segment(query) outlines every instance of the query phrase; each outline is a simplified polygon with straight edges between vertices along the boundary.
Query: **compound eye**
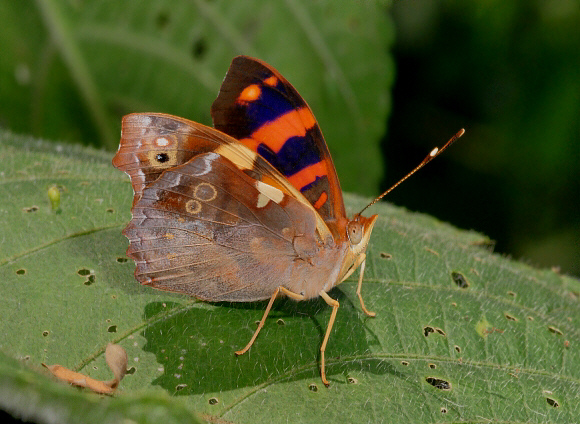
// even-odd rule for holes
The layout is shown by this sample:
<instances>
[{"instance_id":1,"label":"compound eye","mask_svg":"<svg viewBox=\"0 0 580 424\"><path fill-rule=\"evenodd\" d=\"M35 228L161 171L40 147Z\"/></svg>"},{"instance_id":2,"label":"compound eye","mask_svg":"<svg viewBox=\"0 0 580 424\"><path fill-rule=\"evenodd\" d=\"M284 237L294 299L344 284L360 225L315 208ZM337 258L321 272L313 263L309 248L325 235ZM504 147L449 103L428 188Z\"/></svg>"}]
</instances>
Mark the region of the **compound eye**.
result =
<instances>
[{"instance_id":1,"label":"compound eye","mask_svg":"<svg viewBox=\"0 0 580 424\"><path fill-rule=\"evenodd\" d=\"M352 221L348 223L347 228L347 234L351 245L357 245L361 242L363 234L363 228L360 222L356 221Z\"/></svg>"}]
</instances>

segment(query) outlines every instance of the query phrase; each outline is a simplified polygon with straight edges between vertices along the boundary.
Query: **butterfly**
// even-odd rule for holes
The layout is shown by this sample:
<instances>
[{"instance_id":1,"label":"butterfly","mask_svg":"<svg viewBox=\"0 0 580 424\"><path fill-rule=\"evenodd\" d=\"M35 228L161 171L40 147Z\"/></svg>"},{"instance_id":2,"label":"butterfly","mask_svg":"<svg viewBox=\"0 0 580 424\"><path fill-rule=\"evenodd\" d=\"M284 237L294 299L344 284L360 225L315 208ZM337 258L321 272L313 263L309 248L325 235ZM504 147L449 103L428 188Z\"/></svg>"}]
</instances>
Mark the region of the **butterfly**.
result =
<instances>
[{"instance_id":1,"label":"butterfly","mask_svg":"<svg viewBox=\"0 0 580 424\"><path fill-rule=\"evenodd\" d=\"M241 355L251 347L263 326L276 298L283 295L298 301L321 297L333 309L320 349L320 371L323 384L329 385L325 370L325 350L340 303L327 293L361 267L356 292L363 312L370 317L376 315L366 308L361 294L367 246L378 215L347 217L339 181L326 143L312 111L296 90L277 70L255 58L239 56L233 60L211 109L215 129L183 118L161 113L134 113L123 117L120 145L112 164L129 175L134 192L131 220L123 232L130 243L126 254L136 262L135 278L142 284L158 289L191 295L205 301L250 302L268 300L265 312L248 344L235 354ZM414 172L437 154L432 152ZM379 200L385 192L368 206Z\"/></svg>"}]
</instances>

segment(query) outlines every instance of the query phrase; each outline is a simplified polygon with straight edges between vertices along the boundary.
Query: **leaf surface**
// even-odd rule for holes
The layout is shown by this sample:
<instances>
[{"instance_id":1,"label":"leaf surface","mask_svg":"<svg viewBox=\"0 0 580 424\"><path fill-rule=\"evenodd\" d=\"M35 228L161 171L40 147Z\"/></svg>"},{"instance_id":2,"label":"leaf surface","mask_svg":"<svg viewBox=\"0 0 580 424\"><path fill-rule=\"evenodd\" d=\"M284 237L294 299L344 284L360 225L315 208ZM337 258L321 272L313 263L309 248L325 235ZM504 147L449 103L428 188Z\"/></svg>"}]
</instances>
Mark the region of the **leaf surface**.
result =
<instances>
[{"instance_id":1,"label":"leaf surface","mask_svg":"<svg viewBox=\"0 0 580 424\"><path fill-rule=\"evenodd\" d=\"M3 409L26 416L41 416L51 402L77 417L86 417L97 402L104 410L145 423L152 404L168 412L167 422L200 413L206 419L223 419L229 422L485 422L573 422L580 414L580 282L549 270L538 270L489 252L489 239L474 232L460 231L429 216L414 214L385 203L373 207L380 214L369 247L363 294L367 307L377 313L376 319L363 315L356 294L356 275L329 293L341 303L327 350L327 373L331 386L327 389L321 384L318 366L320 346L331 310L321 299L305 302L277 301L258 339L248 353L238 358L232 353L247 343L266 304L211 304L141 286L133 278L134 264L124 256L128 242L120 232L129 220L132 193L128 178L110 165L112 155L89 149L50 144L4 132L0 135L0 193L4 199L0 207L0 316L0 388ZM103 354L108 341L121 344L128 353L130 370L114 397L103 399L50 381L39 368L41 363L58 363L102 381L111 378ZM47 190L55 183L61 190L60 208L53 212ZM366 200L347 195L347 207L353 212L364 206ZM38 403L22 402L37 392Z\"/></svg>"}]
</instances>

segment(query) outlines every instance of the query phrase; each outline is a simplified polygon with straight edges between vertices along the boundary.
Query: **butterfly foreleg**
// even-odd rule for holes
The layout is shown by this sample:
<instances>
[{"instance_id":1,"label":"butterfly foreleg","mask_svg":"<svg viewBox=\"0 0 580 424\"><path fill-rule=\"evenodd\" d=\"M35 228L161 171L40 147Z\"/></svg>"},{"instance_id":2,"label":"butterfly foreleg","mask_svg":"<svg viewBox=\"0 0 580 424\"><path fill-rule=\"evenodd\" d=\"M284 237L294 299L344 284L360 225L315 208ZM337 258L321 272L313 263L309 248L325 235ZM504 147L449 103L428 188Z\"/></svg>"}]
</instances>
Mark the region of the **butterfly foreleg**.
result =
<instances>
[{"instance_id":1,"label":"butterfly foreleg","mask_svg":"<svg viewBox=\"0 0 580 424\"><path fill-rule=\"evenodd\" d=\"M304 296L300 294L292 292L284 287L279 286L272 295L262 318L258 325L258 326L252 337L248 343L244 348L234 353L238 356L241 355L248 351L253 344L263 326L268 315L274 302L279 294L281 293L297 301L304 300Z\"/></svg>"},{"instance_id":2,"label":"butterfly foreleg","mask_svg":"<svg viewBox=\"0 0 580 424\"><path fill-rule=\"evenodd\" d=\"M366 261L366 254L362 253L362 261L360 264L360 273L356 293L359 299L361 306L362 309L365 314L371 317L375 317L376 313L368 310L365 306L361 293L361 289L363 280L364 273Z\"/></svg>"}]
</instances>

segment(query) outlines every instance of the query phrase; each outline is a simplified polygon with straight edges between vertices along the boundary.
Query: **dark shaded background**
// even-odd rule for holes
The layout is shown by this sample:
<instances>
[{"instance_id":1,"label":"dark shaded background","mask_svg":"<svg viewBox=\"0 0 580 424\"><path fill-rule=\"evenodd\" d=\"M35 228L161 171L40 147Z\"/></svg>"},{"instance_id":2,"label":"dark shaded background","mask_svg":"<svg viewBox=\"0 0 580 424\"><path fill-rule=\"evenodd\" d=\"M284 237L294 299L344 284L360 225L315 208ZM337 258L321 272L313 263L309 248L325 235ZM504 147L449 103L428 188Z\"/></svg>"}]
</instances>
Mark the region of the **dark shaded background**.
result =
<instances>
[{"instance_id":1,"label":"dark shaded background","mask_svg":"<svg viewBox=\"0 0 580 424\"><path fill-rule=\"evenodd\" d=\"M563 272L580 275L580 60L580 3L572 1L523 1L460 2L407 1L395 2L391 12L396 28L395 61L397 68L393 110L389 122L389 131L383 143L388 172L385 187L416 164L435 142L438 146L458 128L465 127L467 132L463 139L418 175L390 195L389 201L431 214L461 227L479 229L496 241L496 250L544 266L560 266Z\"/></svg>"},{"instance_id":2,"label":"dark shaded background","mask_svg":"<svg viewBox=\"0 0 580 424\"><path fill-rule=\"evenodd\" d=\"M461 127L468 132L456 145L390 195L387 200L410 209L425 212L464 228L484 232L496 241L496 250L541 266L559 266L563 272L580 275L580 167L580 5L576 0L534 1L527 0L475 2L464 1L398 0L381 6L395 28L395 43L392 49L396 74L386 132L381 144L386 170L382 186L386 188L419 163L434 146L440 146ZM40 6L50 1L22 1L16 9L7 3L0 5L0 12L13 14L14 19L3 23L0 33L0 43L18 56L35 44L48 44L38 59L42 63L40 79L52 81L40 94L54 107L47 108L36 101L39 92L19 91L31 77L30 70L18 63L1 65L10 73L0 73L0 126L20 133L99 146L100 140L109 136L96 128L74 85L69 83L65 64L46 41L49 36ZM215 34L204 35L202 27L198 33L183 33L193 60L214 55ZM169 2L149 1L155 8L154 24L162 38L175 19ZM127 101L120 92L108 105L118 120L126 111ZM352 19L349 28L337 28L334 37L345 36L366 23ZM50 126L63 120L59 110L74 116L75 127ZM310 63L306 60L281 69L286 75L305 69ZM243 42L235 49L270 60L272 53L261 56L259 44L252 45L256 51L243 51ZM100 1L66 3L72 10L104 3ZM133 110L147 109L147 102L139 103L133 99ZM310 86L300 90L307 100L311 99ZM118 20L136 21L134 17L119 14ZM272 40L279 38L276 25L272 25ZM283 62L284 51L277 51L277 63ZM322 123L324 107L318 106L318 117ZM367 194L375 188L361 187L359 191ZM186 116L205 122L207 116ZM253 26L239 30L251 35ZM364 66L377 66L370 57ZM365 164L353 163L353 167L364 170ZM109 8L120 7L118 2L109 2ZM221 53L231 59L231 51L225 50ZM343 175L343 186L352 187ZM217 3L201 1L197 5ZM336 118L336 125L346 118ZM22 34L21 40L11 34Z\"/></svg>"}]
</instances>

